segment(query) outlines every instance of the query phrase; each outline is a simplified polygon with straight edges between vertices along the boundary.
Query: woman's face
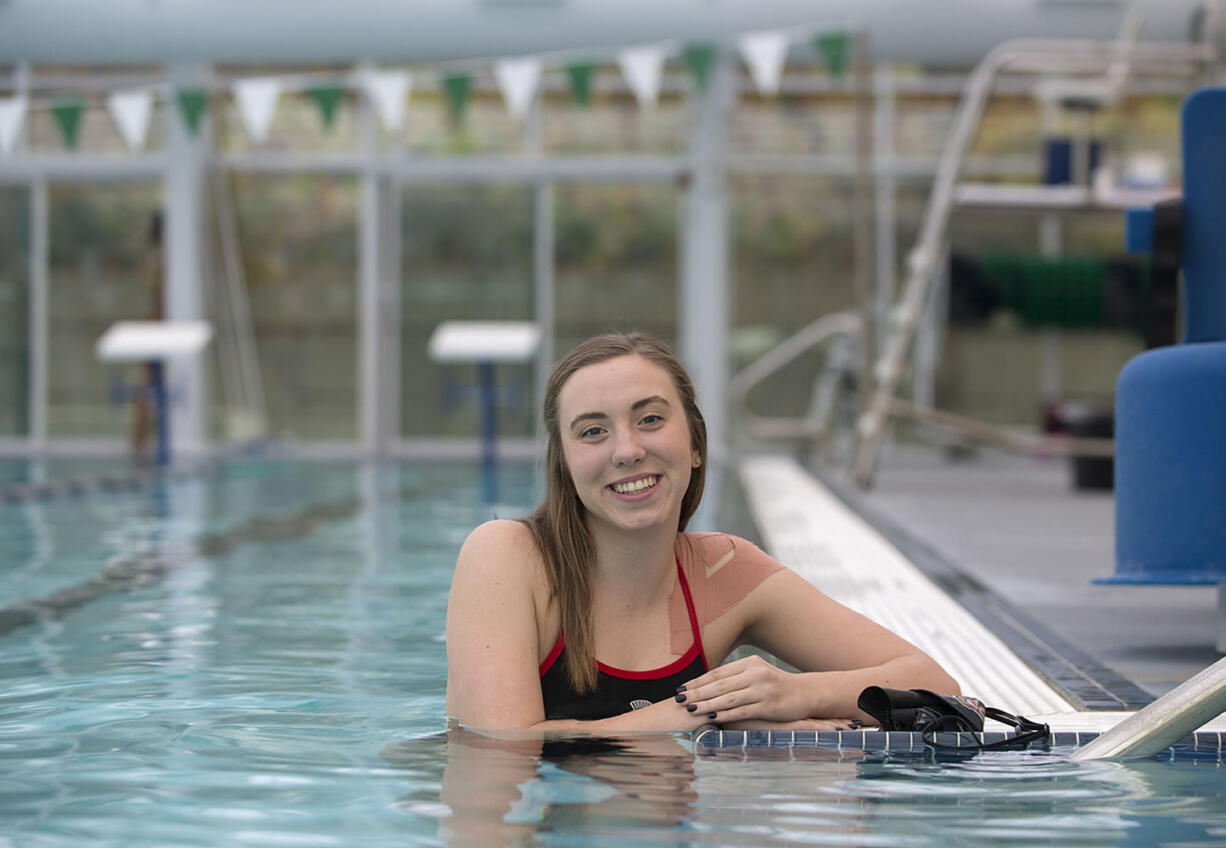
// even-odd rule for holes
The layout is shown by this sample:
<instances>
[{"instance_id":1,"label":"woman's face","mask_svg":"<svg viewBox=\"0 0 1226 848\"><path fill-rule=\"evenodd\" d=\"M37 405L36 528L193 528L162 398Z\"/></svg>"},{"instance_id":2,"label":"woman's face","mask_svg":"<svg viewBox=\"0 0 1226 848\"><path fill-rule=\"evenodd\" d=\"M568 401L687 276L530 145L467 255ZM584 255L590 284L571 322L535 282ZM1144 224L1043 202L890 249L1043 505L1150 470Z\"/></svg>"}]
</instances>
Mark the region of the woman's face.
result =
<instances>
[{"instance_id":1,"label":"woman's face","mask_svg":"<svg viewBox=\"0 0 1226 848\"><path fill-rule=\"evenodd\" d=\"M688 424L678 393L668 372L642 356L627 355L580 368L563 384L558 397L558 419L563 456L580 499L586 509L590 530L600 526L624 530L655 528L664 525L677 529L682 501L695 463Z\"/></svg>"}]
</instances>

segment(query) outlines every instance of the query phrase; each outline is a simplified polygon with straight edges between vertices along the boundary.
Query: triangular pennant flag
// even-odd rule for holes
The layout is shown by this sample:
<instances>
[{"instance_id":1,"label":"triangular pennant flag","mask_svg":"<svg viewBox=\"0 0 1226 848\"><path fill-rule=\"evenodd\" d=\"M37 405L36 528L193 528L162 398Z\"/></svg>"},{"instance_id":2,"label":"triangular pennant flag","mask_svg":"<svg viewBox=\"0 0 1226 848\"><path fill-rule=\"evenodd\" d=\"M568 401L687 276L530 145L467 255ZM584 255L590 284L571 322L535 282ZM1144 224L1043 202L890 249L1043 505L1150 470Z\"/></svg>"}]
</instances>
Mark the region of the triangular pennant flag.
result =
<instances>
[{"instance_id":1,"label":"triangular pennant flag","mask_svg":"<svg viewBox=\"0 0 1226 848\"><path fill-rule=\"evenodd\" d=\"M177 100L181 114L190 134L194 136L199 128L200 117L208 105L208 93L202 89L180 89L177 93Z\"/></svg>"},{"instance_id":2,"label":"triangular pennant flag","mask_svg":"<svg viewBox=\"0 0 1226 848\"><path fill-rule=\"evenodd\" d=\"M713 44L693 44L685 47L683 51L683 57L693 76L699 91L706 91L709 85L711 72L716 56L716 50Z\"/></svg>"},{"instance_id":3,"label":"triangular pennant flag","mask_svg":"<svg viewBox=\"0 0 1226 848\"><path fill-rule=\"evenodd\" d=\"M257 142L263 142L267 138L282 86L280 78L250 78L236 81L233 88L243 122L250 137Z\"/></svg>"},{"instance_id":4,"label":"triangular pennant flag","mask_svg":"<svg viewBox=\"0 0 1226 848\"><path fill-rule=\"evenodd\" d=\"M83 104L81 100L58 100L52 107L52 112L61 132L65 146L70 150L75 149L83 110Z\"/></svg>"},{"instance_id":5,"label":"triangular pennant flag","mask_svg":"<svg viewBox=\"0 0 1226 848\"><path fill-rule=\"evenodd\" d=\"M591 83L594 67L593 63L574 63L566 66L565 70L569 79L573 98L577 105L586 109L590 104L591 96Z\"/></svg>"},{"instance_id":6,"label":"triangular pennant flag","mask_svg":"<svg viewBox=\"0 0 1226 848\"><path fill-rule=\"evenodd\" d=\"M0 98L0 153L7 154L14 148L27 108L26 98L22 97Z\"/></svg>"},{"instance_id":7,"label":"triangular pennant flag","mask_svg":"<svg viewBox=\"0 0 1226 848\"><path fill-rule=\"evenodd\" d=\"M149 125L153 101L152 93L146 90L135 90L110 94L107 99L108 108L115 123L129 150L138 151L144 148Z\"/></svg>"},{"instance_id":8,"label":"triangular pennant flag","mask_svg":"<svg viewBox=\"0 0 1226 848\"><path fill-rule=\"evenodd\" d=\"M781 31L764 31L743 35L739 42L739 47L759 93L767 96L777 94L788 47L788 39L786 33Z\"/></svg>"},{"instance_id":9,"label":"triangular pennant flag","mask_svg":"<svg viewBox=\"0 0 1226 848\"><path fill-rule=\"evenodd\" d=\"M527 115L538 86L542 64L538 58L526 58L501 60L495 63L494 70L495 77L508 109L512 116L521 120Z\"/></svg>"},{"instance_id":10,"label":"triangular pennant flag","mask_svg":"<svg viewBox=\"0 0 1226 848\"><path fill-rule=\"evenodd\" d=\"M390 132L395 132L400 130L404 122L406 100L410 91L411 77L406 71L371 71L366 72L362 77L362 84L375 109L385 129Z\"/></svg>"},{"instance_id":11,"label":"triangular pennant flag","mask_svg":"<svg viewBox=\"0 0 1226 848\"><path fill-rule=\"evenodd\" d=\"M458 124L463 120L466 110L469 94L471 78L467 73L454 72L445 74L443 80L445 90L448 100L452 120Z\"/></svg>"},{"instance_id":12,"label":"triangular pennant flag","mask_svg":"<svg viewBox=\"0 0 1226 848\"><path fill-rule=\"evenodd\" d=\"M662 45L654 45L645 47L632 48L621 51L618 56L618 62L623 74L640 105L651 106L655 104L658 96L666 48Z\"/></svg>"},{"instance_id":13,"label":"triangular pennant flag","mask_svg":"<svg viewBox=\"0 0 1226 848\"><path fill-rule=\"evenodd\" d=\"M344 89L340 86L335 84L323 84L309 87L309 93L316 103L325 129L331 129L334 125L337 108L344 93Z\"/></svg>"},{"instance_id":14,"label":"triangular pennant flag","mask_svg":"<svg viewBox=\"0 0 1226 848\"><path fill-rule=\"evenodd\" d=\"M850 50L850 35L840 32L820 35L814 39L814 45L831 76L837 79L842 77Z\"/></svg>"}]
</instances>

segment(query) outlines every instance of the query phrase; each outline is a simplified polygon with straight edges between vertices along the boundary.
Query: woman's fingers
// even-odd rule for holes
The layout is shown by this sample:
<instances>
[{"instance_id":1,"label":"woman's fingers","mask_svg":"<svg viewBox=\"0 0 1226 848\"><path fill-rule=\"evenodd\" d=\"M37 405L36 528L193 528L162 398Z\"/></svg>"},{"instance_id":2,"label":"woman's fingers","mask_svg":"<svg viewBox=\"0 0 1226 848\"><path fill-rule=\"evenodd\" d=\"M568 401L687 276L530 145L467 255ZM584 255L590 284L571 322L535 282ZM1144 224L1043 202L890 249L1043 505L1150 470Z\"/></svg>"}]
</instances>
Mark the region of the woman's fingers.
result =
<instances>
[{"instance_id":1,"label":"woman's fingers","mask_svg":"<svg viewBox=\"0 0 1226 848\"><path fill-rule=\"evenodd\" d=\"M756 656L750 656L713 670L688 683L678 692L677 699L693 712L716 712L721 719L731 711L738 718L799 718L799 715L790 715L787 696L789 674Z\"/></svg>"}]
</instances>

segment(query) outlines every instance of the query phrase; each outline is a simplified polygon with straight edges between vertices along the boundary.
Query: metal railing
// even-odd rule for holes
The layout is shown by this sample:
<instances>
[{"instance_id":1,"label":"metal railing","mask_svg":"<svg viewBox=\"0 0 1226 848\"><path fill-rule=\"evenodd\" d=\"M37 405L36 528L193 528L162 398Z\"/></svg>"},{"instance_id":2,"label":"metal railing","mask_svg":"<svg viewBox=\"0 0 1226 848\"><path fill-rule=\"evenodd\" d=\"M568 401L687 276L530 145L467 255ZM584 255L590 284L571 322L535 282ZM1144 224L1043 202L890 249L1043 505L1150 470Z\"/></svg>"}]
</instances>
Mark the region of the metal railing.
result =
<instances>
[{"instance_id":1,"label":"metal railing","mask_svg":"<svg viewBox=\"0 0 1226 848\"><path fill-rule=\"evenodd\" d=\"M1076 761L1109 758L1141 758L1159 753L1212 719L1226 711L1226 658L1223 658L1080 748L1070 758Z\"/></svg>"},{"instance_id":2,"label":"metal railing","mask_svg":"<svg viewBox=\"0 0 1226 848\"><path fill-rule=\"evenodd\" d=\"M856 425L856 444L849 476L859 485L868 485L874 477L880 446L890 416L896 412L895 399L918 324L932 290L955 201L957 182L969 149L979 127L996 77L1004 71L1040 74L1104 74L1108 83L1103 90L1108 93L1129 73L1194 75L1200 68L1217 60L1217 49L1211 44L1157 44L1133 43L1126 38L1131 22L1127 22L1124 37L1117 41L1019 39L1006 42L993 49L977 67L967 82L948 145L943 150L917 242L909 257L903 293L891 316L872 375L874 390Z\"/></svg>"},{"instance_id":3,"label":"metal railing","mask_svg":"<svg viewBox=\"0 0 1226 848\"><path fill-rule=\"evenodd\" d=\"M841 381L855 377L858 369L859 351L863 344L864 321L857 315L849 311L822 316L791 336L735 375L729 383L728 391L734 413L748 434L760 438L784 438L820 441L830 434L830 416L836 405ZM815 382L806 416L799 418L762 416L752 411L748 404L748 394L756 386L794 360L819 345L828 342L832 345Z\"/></svg>"}]
</instances>

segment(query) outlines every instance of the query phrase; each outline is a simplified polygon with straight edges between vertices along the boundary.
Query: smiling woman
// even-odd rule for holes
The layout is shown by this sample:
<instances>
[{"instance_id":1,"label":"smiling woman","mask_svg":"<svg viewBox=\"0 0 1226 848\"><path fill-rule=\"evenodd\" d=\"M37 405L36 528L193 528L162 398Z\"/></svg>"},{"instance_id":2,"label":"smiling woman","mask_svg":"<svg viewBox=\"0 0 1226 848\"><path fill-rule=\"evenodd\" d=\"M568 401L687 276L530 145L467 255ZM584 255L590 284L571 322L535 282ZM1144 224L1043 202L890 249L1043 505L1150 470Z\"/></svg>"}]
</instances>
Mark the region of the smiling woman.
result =
<instances>
[{"instance_id":1,"label":"smiling woman","mask_svg":"<svg viewBox=\"0 0 1226 848\"><path fill-rule=\"evenodd\" d=\"M728 726L828 728L871 719L855 705L867 685L956 693L959 687L932 659L901 638L837 603L748 542L728 534L683 532L701 498L705 481L706 429L689 376L665 344L641 333L598 336L583 342L557 364L547 386L543 414L548 435L546 501L521 521L494 520L474 529L459 552L447 616L448 713L477 728L533 727L556 730L692 730L709 721ZM745 643L761 647L801 670L788 673L755 656L719 665L734 648Z\"/></svg>"}]
</instances>

